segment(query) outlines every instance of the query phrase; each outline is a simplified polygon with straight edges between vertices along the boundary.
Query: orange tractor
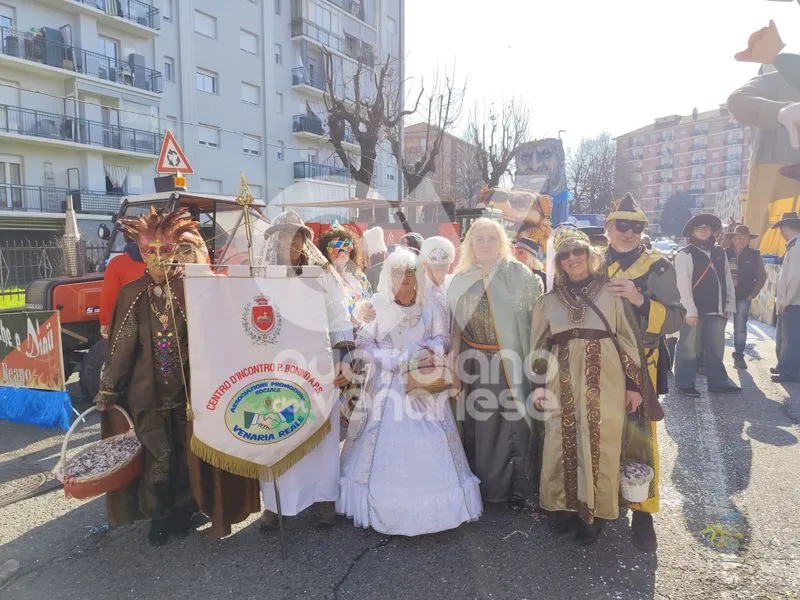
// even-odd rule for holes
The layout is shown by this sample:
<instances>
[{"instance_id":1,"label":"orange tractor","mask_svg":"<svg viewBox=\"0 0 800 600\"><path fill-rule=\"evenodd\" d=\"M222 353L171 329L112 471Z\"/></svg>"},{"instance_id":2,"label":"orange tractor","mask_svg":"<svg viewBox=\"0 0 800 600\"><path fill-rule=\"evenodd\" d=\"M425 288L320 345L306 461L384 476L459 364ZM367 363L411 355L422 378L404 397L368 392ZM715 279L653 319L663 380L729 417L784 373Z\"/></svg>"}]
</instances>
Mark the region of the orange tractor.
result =
<instances>
[{"instance_id":1,"label":"orange tractor","mask_svg":"<svg viewBox=\"0 0 800 600\"><path fill-rule=\"evenodd\" d=\"M38 310L59 310L62 330L62 344L64 355L65 374L67 378L78 368L80 373L80 385L84 397L94 398L99 387L100 372L104 361L106 345L100 334L99 311L104 274L100 271L31 282L26 289L26 308ZM145 213L153 206L171 211L179 207L186 207L200 224L200 230L208 246L214 264L246 264L249 260L243 210L234 197L189 192L179 188L171 191L123 198L120 208L113 220ZM254 256L259 256L268 222L261 213L265 205L253 204L250 209ZM114 257L123 252L126 241L116 227L110 228L102 224L98 235L109 243L101 269Z\"/></svg>"}]
</instances>

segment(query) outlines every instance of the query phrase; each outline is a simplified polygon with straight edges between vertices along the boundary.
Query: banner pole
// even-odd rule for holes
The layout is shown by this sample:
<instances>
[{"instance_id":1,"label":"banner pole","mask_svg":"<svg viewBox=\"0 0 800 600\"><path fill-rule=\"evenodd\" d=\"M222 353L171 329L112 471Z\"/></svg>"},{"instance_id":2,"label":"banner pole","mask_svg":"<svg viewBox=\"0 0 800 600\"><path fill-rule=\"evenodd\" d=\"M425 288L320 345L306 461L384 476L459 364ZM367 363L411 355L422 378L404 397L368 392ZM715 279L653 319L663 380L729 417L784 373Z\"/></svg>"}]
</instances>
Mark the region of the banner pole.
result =
<instances>
[{"instance_id":1,"label":"banner pole","mask_svg":"<svg viewBox=\"0 0 800 600\"><path fill-rule=\"evenodd\" d=\"M279 489L278 478L276 475L273 479L273 483L279 527L279 534L281 550L281 557L285 560L287 556L286 554L285 541L284 526L282 510Z\"/></svg>"},{"instance_id":2,"label":"banner pole","mask_svg":"<svg viewBox=\"0 0 800 600\"><path fill-rule=\"evenodd\" d=\"M244 172L240 172L240 187L239 192L236 198L237 203L242 207L243 213L243 221L245 228L246 237L248 249L248 256L251 278L253 275L253 271L252 232L250 218L250 208L253 203L254 198L250 190L245 177Z\"/></svg>"}]
</instances>

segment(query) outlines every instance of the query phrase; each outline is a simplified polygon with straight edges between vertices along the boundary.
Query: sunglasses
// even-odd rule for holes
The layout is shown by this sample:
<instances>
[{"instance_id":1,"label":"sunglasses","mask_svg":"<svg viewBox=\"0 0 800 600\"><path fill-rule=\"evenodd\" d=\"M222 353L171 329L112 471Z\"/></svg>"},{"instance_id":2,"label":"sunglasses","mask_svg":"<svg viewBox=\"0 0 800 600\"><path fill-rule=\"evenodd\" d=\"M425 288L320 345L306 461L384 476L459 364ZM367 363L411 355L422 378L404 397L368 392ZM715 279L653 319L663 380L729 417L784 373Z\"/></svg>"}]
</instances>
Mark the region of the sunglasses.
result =
<instances>
[{"instance_id":1,"label":"sunglasses","mask_svg":"<svg viewBox=\"0 0 800 600\"><path fill-rule=\"evenodd\" d=\"M636 221L620 220L615 220L615 227L617 231L621 233L625 233L629 231L632 231L637 234L641 234L645 228L645 223L640 222Z\"/></svg>"},{"instance_id":2,"label":"sunglasses","mask_svg":"<svg viewBox=\"0 0 800 600\"><path fill-rule=\"evenodd\" d=\"M353 241L348 239L340 239L336 240L331 240L327 245L327 250L330 252L342 253L343 252L348 252L352 250L354 246Z\"/></svg>"},{"instance_id":3,"label":"sunglasses","mask_svg":"<svg viewBox=\"0 0 800 600\"><path fill-rule=\"evenodd\" d=\"M556 260L562 261L570 258L571 257L580 257L586 255L588 251L584 248L575 248L575 249L558 252L556 255Z\"/></svg>"}]
</instances>

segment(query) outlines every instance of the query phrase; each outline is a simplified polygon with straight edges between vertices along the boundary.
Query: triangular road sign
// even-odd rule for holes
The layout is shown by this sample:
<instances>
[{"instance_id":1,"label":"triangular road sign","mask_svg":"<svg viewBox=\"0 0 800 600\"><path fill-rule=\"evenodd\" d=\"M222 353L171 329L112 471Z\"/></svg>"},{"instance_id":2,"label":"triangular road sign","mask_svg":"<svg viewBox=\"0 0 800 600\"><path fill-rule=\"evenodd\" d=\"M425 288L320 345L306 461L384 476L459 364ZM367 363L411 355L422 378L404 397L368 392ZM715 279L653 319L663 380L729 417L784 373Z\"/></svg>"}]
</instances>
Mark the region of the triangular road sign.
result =
<instances>
[{"instance_id":1,"label":"triangular road sign","mask_svg":"<svg viewBox=\"0 0 800 600\"><path fill-rule=\"evenodd\" d=\"M166 130L163 142L161 148L156 170L159 174L167 174L180 172L182 174L193 174L194 171L174 135L170 130Z\"/></svg>"}]
</instances>

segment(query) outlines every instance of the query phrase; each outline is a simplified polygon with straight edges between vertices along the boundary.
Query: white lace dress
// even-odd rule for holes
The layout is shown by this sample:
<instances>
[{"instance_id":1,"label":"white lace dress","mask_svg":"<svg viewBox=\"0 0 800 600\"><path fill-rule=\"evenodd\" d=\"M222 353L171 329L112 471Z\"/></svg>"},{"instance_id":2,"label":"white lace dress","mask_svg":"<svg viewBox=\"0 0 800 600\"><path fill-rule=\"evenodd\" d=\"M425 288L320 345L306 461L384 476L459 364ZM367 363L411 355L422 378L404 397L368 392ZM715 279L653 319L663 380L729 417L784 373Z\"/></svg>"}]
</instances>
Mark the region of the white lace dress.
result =
<instances>
[{"instance_id":1,"label":"white lace dress","mask_svg":"<svg viewBox=\"0 0 800 600\"><path fill-rule=\"evenodd\" d=\"M455 528L464 522L477 519L482 511L479 481L470 471L446 393L425 399L406 394L399 369L402 361L424 346L441 357L449 345L448 324L437 303L429 303L425 309L419 306L403 307L377 296L372 299L377 315L375 320L360 330L357 345L369 357L371 370L360 401L366 413L366 423L357 436L349 435L343 450L337 511L352 518L357 527L368 527L385 534L413 536ZM351 420L351 427L359 428Z\"/></svg>"}]
</instances>

